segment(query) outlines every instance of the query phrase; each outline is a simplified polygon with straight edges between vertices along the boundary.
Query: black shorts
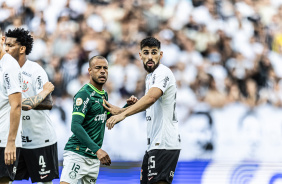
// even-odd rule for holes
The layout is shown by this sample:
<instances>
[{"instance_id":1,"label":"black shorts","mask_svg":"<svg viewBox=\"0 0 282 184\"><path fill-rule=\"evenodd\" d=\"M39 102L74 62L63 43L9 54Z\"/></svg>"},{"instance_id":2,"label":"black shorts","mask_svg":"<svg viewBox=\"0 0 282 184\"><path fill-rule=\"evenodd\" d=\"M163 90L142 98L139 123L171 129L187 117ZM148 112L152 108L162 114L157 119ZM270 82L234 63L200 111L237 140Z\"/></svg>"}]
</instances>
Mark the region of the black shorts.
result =
<instances>
[{"instance_id":1,"label":"black shorts","mask_svg":"<svg viewBox=\"0 0 282 184\"><path fill-rule=\"evenodd\" d=\"M31 178L32 183L37 182L46 182L51 181L54 179L59 178L58 161L57 143L54 144L49 146L48 146L40 148L31 149L27 149L21 148L21 152L15 180L23 180L23 179L27 180Z\"/></svg>"},{"instance_id":2,"label":"black shorts","mask_svg":"<svg viewBox=\"0 0 282 184\"><path fill-rule=\"evenodd\" d=\"M173 179L180 152L180 150L167 150L162 149L158 150L152 150L148 152L146 150L146 152L143 159L140 176L140 184L148 184L155 183L159 181L165 181L169 183L171 183Z\"/></svg>"},{"instance_id":3,"label":"black shorts","mask_svg":"<svg viewBox=\"0 0 282 184\"><path fill-rule=\"evenodd\" d=\"M11 165L6 165L5 162L4 155L5 149L4 147L0 147L0 178L6 177L10 178L11 181L13 181L15 177L16 173L19 160L20 150L20 148L16 148L16 161Z\"/></svg>"}]
</instances>

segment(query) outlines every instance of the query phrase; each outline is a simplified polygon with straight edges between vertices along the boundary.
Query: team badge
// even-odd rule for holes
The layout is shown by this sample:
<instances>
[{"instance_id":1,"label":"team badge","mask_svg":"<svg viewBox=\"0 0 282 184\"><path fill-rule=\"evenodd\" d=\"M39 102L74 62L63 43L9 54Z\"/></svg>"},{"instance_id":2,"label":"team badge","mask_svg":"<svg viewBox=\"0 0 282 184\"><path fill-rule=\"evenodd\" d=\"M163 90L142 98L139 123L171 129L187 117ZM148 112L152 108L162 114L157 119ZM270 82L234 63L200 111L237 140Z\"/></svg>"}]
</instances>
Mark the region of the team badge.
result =
<instances>
[{"instance_id":1,"label":"team badge","mask_svg":"<svg viewBox=\"0 0 282 184\"><path fill-rule=\"evenodd\" d=\"M73 171L72 170L69 174L69 176L71 179L75 179L76 177L76 173Z\"/></svg>"},{"instance_id":2,"label":"team badge","mask_svg":"<svg viewBox=\"0 0 282 184\"><path fill-rule=\"evenodd\" d=\"M28 81L23 81L22 93L23 92L24 92L28 91L29 87L28 89Z\"/></svg>"},{"instance_id":3,"label":"team badge","mask_svg":"<svg viewBox=\"0 0 282 184\"><path fill-rule=\"evenodd\" d=\"M76 105L78 106L82 105L83 100L81 98L77 98L76 101Z\"/></svg>"}]
</instances>

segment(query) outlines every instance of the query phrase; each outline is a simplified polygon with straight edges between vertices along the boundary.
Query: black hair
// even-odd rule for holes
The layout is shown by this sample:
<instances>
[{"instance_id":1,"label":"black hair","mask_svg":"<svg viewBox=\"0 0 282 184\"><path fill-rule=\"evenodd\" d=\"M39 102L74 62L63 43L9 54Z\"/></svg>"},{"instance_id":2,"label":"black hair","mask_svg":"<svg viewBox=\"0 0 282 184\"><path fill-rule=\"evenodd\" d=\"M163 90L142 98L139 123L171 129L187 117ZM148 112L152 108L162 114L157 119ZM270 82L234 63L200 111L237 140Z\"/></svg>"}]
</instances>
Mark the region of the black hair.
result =
<instances>
[{"instance_id":1,"label":"black hair","mask_svg":"<svg viewBox=\"0 0 282 184\"><path fill-rule=\"evenodd\" d=\"M25 54L28 55L32 51L33 43L33 38L29 33L29 31L22 28L16 28L12 30L11 29L7 30L9 31L5 33L5 36L8 37L16 38L16 41L20 43L21 46L25 46L26 48Z\"/></svg>"},{"instance_id":2,"label":"black hair","mask_svg":"<svg viewBox=\"0 0 282 184\"><path fill-rule=\"evenodd\" d=\"M145 47L147 46L151 48L152 47L158 47L156 48L160 49L161 44L159 40L153 37L148 37L144 39L143 39L140 44L141 51L144 47Z\"/></svg>"},{"instance_id":3,"label":"black hair","mask_svg":"<svg viewBox=\"0 0 282 184\"><path fill-rule=\"evenodd\" d=\"M91 62L95 59L103 59L107 61L107 59L103 56L99 55L95 55L97 56L92 56L94 57L90 58L89 63L89 68L91 66Z\"/></svg>"}]
</instances>

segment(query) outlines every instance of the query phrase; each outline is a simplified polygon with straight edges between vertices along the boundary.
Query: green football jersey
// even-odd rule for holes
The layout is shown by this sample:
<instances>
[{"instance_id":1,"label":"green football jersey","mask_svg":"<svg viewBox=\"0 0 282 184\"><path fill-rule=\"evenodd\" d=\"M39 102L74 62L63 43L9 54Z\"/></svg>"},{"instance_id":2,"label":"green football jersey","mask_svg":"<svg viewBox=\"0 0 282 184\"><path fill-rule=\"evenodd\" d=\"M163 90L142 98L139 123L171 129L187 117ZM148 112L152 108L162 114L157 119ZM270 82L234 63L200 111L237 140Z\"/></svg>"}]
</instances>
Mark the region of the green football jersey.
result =
<instances>
[{"instance_id":1,"label":"green football jersey","mask_svg":"<svg viewBox=\"0 0 282 184\"><path fill-rule=\"evenodd\" d=\"M88 83L82 87L74 97L73 109L72 118L72 123L78 119L81 125L93 142L97 144L98 148L101 148L103 142L106 122L107 118L107 110L103 106L103 99L108 100L108 96L107 92L96 89L92 84ZM88 148L83 142L80 142L74 133L69 139L65 147L65 151L66 150L72 151L81 155L86 156L92 158L97 158L95 152L98 150L92 150Z\"/></svg>"}]
</instances>

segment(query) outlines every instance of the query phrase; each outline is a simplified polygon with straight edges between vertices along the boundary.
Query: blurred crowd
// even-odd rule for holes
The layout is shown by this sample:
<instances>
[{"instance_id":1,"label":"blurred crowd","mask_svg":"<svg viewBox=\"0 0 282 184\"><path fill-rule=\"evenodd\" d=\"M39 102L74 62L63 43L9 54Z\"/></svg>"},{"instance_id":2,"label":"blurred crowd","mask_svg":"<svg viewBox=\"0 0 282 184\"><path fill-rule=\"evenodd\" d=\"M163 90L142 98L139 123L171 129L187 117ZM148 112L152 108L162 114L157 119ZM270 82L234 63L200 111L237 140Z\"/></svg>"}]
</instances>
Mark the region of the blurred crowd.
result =
<instances>
[{"instance_id":1,"label":"blurred crowd","mask_svg":"<svg viewBox=\"0 0 282 184\"><path fill-rule=\"evenodd\" d=\"M144 81L146 73L139 58L139 42L147 36L154 36L161 41L161 49L164 53L161 63L171 68L177 80L178 89L177 104L179 122L184 128L194 113L206 112L216 124L213 110L227 109L231 104L240 104L245 111L242 115L265 105L272 109L278 109L276 113L281 113L282 101L282 0L99 0L0 0L0 26L3 31L17 27L23 27L30 30L35 40L32 52L28 58L41 64L48 74L50 80L55 86L55 90L52 94L55 101L55 105L51 113L62 147L70 134L70 128L72 105L72 98L78 90L89 81L88 70L88 59L95 55L103 55L109 60L109 77L105 87L111 103L121 106L125 103L125 99L133 95L139 98L144 94ZM138 141L146 146L145 140L139 140L145 136L143 116L140 115L130 121L140 121L140 129L138 122L134 125L124 125L125 128L136 130L140 136L131 136L139 147ZM108 142L114 141L118 136L128 140L124 134L129 131L124 131L120 125L105 141L105 146L112 150L115 146ZM126 158L139 159L139 155L135 157L129 154L122 157L117 147L115 153L118 160ZM223 120L228 124L228 118L232 119L236 114L231 114ZM217 146L205 146L205 151L215 149ZM193 155L186 159L201 158ZM128 148L128 142L123 146Z\"/></svg>"}]
</instances>

